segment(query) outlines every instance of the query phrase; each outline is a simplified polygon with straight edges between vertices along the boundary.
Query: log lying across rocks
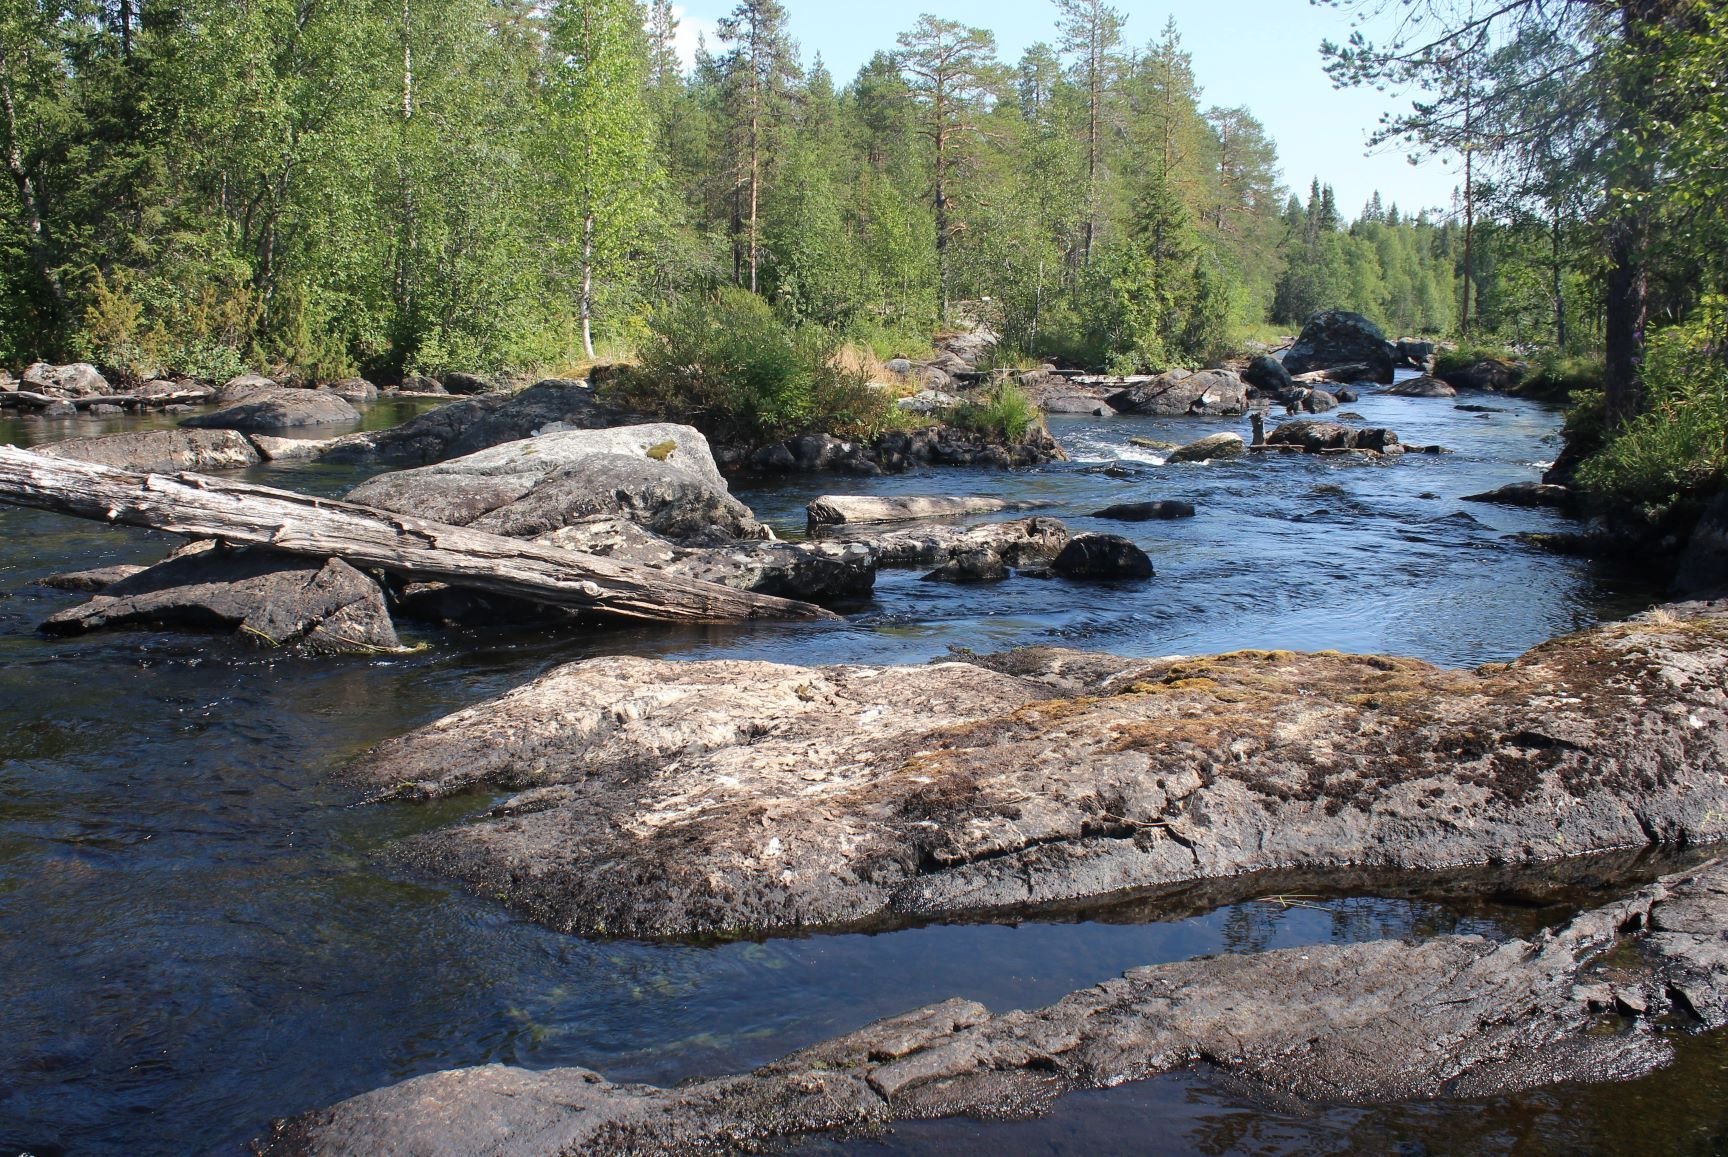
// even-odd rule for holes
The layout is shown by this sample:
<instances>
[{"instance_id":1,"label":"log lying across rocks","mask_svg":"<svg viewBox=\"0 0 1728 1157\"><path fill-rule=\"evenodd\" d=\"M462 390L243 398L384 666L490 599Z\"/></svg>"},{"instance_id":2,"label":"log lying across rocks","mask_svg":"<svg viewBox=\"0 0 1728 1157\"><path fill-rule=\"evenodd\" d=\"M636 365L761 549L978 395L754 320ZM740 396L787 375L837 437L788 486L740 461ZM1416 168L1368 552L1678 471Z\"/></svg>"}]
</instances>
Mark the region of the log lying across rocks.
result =
<instances>
[{"instance_id":1,"label":"log lying across rocks","mask_svg":"<svg viewBox=\"0 0 1728 1157\"><path fill-rule=\"evenodd\" d=\"M340 558L361 569L374 568L415 580L442 582L614 618L684 623L716 623L768 618L820 619L837 617L811 604L753 594L660 572L651 568L272 488L195 474L139 474L0 446L0 502L97 520L319 558Z\"/></svg>"},{"instance_id":2,"label":"log lying across rocks","mask_svg":"<svg viewBox=\"0 0 1728 1157\"><path fill-rule=\"evenodd\" d=\"M209 401L211 391L198 389L183 392L163 394L126 394L77 397L60 397L20 390L0 392L0 408L41 409L59 403L68 403L81 410L103 405L132 409L158 409L173 404L198 404Z\"/></svg>"}]
</instances>

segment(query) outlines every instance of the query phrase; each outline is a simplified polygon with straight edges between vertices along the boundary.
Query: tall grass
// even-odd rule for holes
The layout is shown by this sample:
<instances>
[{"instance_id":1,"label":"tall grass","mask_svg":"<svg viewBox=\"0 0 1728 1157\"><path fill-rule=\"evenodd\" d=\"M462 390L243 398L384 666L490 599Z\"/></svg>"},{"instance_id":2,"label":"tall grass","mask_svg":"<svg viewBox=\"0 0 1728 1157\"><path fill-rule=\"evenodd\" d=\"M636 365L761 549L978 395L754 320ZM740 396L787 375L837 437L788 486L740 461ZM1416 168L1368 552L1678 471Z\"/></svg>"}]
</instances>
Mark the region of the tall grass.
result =
<instances>
[{"instance_id":1,"label":"tall grass","mask_svg":"<svg viewBox=\"0 0 1728 1157\"><path fill-rule=\"evenodd\" d=\"M1643 371L1646 410L1617 433L1610 433L1604 446L1579 468L1578 483L1586 489L1622 501L1663 505L1702 497L1722 487L1728 475L1728 299L1710 299L1692 322L1658 333L1648 343Z\"/></svg>"}]
</instances>

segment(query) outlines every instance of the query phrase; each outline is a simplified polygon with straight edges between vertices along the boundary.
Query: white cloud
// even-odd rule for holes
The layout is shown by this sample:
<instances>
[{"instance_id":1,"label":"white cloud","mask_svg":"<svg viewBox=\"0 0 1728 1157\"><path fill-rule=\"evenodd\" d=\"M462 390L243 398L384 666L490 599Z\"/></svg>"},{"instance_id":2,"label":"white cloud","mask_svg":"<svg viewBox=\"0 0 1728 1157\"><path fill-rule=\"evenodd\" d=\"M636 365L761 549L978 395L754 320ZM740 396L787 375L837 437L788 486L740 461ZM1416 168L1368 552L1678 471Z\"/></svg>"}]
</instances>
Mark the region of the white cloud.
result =
<instances>
[{"instance_id":1,"label":"white cloud","mask_svg":"<svg viewBox=\"0 0 1728 1157\"><path fill-rule=\"evenodd\" d=\"M709 51L715 51L717 28L715 22L691 19L684 5L673 5L673 14L678 23L675 39L676 49L686 71L690 70L694 64L699 38L705 38Z\"/></svg>"}]
</instances>

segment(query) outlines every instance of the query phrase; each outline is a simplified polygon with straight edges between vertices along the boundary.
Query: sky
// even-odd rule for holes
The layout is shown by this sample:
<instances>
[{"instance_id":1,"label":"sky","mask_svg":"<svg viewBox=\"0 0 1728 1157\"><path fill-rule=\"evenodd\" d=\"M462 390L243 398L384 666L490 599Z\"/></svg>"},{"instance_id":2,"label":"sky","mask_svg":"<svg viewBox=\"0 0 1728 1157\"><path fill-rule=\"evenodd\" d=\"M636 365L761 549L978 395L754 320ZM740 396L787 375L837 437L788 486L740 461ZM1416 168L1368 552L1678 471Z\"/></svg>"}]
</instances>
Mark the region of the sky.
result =
<instances>
[{"instance_id":1,"label":"sky","mask_svg":"<svg viewBox=\"0 0 1728 1157\"><path fill-rule=\"evenodd\" d=\"M1408 100L1370 90L1336 91L1323 72L1318 48L1323 39L1346 40L1351 28L1345 12L1299 0L1207 0L1202 4L1114 0L1114 7L1127 14L1125 42L1139 47L1158 37L1172 15L1202 91L1202 106L1246 106L1276 141L1284 183L1305 196L1313 176L1333 185L1342 213L1353 218L1374 191L1401 208L1449 210L1459 178L1457 167L1430 158L1413 167L1402 148L1365 156L1367 138L1383 113L1408 107ZM896 34L911 28L924 11L994 31L1001 59L1012 63L1031 43L1056 40L1054 4L1045 0L783 0L806 65L819 54L841 86L877 51L893 49ZM701 32L713 48L714 21L732 9L737 0L688 0L674 7L681 19L680 46L689 62Z\"/></svg>"}]
</instances>

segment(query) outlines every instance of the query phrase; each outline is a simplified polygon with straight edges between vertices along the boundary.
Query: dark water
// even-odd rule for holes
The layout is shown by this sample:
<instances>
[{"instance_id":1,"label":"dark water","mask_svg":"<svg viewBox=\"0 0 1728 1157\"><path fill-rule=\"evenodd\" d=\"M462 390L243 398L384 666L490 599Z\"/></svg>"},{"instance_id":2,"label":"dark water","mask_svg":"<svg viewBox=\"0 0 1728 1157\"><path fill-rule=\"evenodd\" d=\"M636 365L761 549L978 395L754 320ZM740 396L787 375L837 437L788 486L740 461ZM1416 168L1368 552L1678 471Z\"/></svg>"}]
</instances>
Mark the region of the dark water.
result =
<instances>
[{"instance_id":1,"label":"dark water","mask_svg":"<svg viewBox=\"0 0 1728 1157\"><path fill-rule=\"evenodd\" d=\"M584 942L523 924L483 900L393 871L383 854L399 838L482 809L474 798L428 808L355 808L330 773L367 746L586 655L736 656L802 662L918 662L948 650L1043 642L1150 655L1269 645L1398 650L1453 664L1507 658L1544 637L1649 603L1635 576L1610 581L1507 540L1508 533L1555 527L1551 515L1459 503L1459 495L1532 476L1556 451L1551 410L1494 398L1508 412L1477 418L1444 401L1370 398L1351 408L1417 442L1441 442L1458 452L1382 466L1280 457L1244 463L1165 467L1125 442L1129 435L1180 441L1217 429L1216 423L1067 420L1053 426L1076 462L1013 474L955 471L864 484L830 478L741 493L768 520L796 532L803 502L820 492L983 493L1047 501L1076 528L1126 532L1152 553L1160 575L1148 583L1102 588L1026 579L961 590L886 571L875 599L839 626L572 633L422 633L423 651L396 659L303 661L199 636L137 633L48 640L36 624L77 597L28 585L53 572L163 556L166 537L0 508L0 1149L102 1154L230 1152L270 1120L426 1071L485 1062L592 1066L615 1078L665 1082L734 1070L924 1002L963 995L999 1008L1037 1006L1129 967L1211 952L1458 931L1519 935L1564 920L1576 902L1424 901L1390 889L1289 907L1252 900L1181 918L1151 905L1001 926L967 925L707 946ZM1569 1105L1610 1095L1558 1091L1480 1109L1445 1105L1295 1119L1195 1074L1071 1100L1045 1123L905 1126L885 1144L910 1152L1021 1151L1370 1151L1447 1152L1463 1121L1498 1149L1482 1120L1514 1120L1538 1151L1568 1149L1581 1125ZM1689 1047L1675 1073L1718 1095L1684 1097L1672 1113L1630 1108L1673 1144L1728 1121L1722 1066L1714 1045ZM1107 526L1076 515L1108 503L1158 497L1194 500L1202 515L1189 522ZM253 472L280 485L334 494L356 473L301 465ZM0 423L0 440L23 443L139 423ZM1611 1093L1629 1106L1643 1082ZM1114 460L1128 477L1096 472ZM374 409L369 425L400 418Z\"/></svg>"}]
</instances>

